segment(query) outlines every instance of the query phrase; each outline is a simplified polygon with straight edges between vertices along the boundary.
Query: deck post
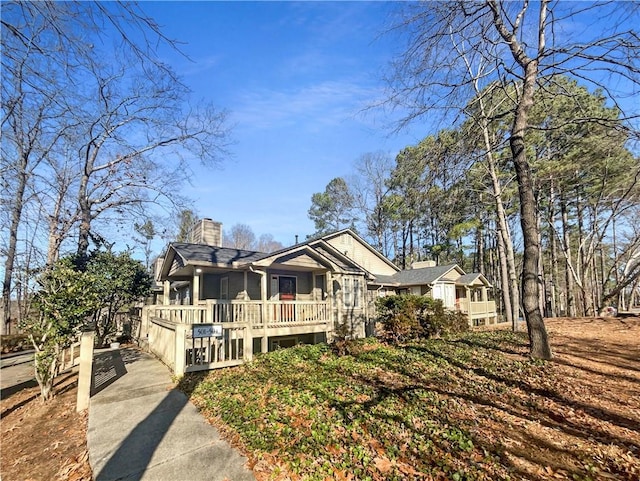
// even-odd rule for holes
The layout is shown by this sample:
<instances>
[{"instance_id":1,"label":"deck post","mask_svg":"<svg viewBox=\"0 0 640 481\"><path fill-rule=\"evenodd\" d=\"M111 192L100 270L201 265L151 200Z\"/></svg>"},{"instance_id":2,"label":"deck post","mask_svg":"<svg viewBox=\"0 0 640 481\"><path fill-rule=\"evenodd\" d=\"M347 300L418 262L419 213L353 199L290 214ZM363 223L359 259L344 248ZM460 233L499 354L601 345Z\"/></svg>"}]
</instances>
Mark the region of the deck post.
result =
<instances>
[{"instance_id":1,"label":"deck post","mask_svg":"<svg viewBox=\"0 0 640 481\"><path fill-rule=\"evenodd\" d=\"M243 358L245 362L251 361L253 358L253 337L251 321L246 319L246 326L244 330Z\"/></svg>"},{"instance_id":2,"label":"deck post","mask_svg":"<svg viewBox=\"0 0 640 481\"><path fill-rule=\"evenodd\" d=\"M264 271L257 270L253 272L257 272L260 276L261 296L261 317L262 329L261 348L261 352L264 353L268 352L268 339L267 316L268 312L267 299L267 273ZM251 345L253 345L253 338L251 338Z\"/></svg>"}]
</instances>

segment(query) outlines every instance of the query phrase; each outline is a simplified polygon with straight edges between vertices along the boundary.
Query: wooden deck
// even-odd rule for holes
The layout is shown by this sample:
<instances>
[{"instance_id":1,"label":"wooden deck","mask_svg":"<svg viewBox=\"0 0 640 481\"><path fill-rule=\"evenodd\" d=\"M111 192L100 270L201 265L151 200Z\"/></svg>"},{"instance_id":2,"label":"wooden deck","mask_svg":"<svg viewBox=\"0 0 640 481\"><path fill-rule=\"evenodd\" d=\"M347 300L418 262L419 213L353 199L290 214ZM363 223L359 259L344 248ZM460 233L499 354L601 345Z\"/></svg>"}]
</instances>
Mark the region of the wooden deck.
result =
<instances>
[{"instance_id":1,"label":"wooden deck","mask_svg":"<svg viewBox=\"0 0 640 481\"><path fill-rule=\"evenodd\" d=\"M188 372L233 366L252 359L255 339L260 339L261 352L266 352L269 337L327 333L332 329L329 302L297 301L226 301L208 300L199 305L167 305L146 306L143 318L147 325L149 348L179 375Z\"/></svg>"}]
</instances>

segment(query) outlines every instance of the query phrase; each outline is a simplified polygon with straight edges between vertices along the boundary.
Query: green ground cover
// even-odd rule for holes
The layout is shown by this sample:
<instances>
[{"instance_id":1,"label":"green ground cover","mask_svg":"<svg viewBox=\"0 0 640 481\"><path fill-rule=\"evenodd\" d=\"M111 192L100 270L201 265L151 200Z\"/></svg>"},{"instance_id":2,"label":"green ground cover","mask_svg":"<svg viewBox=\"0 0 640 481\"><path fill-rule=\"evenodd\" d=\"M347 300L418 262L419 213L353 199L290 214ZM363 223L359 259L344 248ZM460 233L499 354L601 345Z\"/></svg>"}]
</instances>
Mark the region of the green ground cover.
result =
<instances>
[{"instance_id":1,"label":"green ground cover","mask_svg":"<svg viewBox=\"0 0 640 481\"><path fill-rule=\"evenodd\" d=\"M370 338L350 344L347 355L337 356L328 345L300 346L263 355L243 366L184 377L180 384L206 416L228 432L258 466L262 461L270 466L268 479L331 479L376 480L434 479L469 480L532 479L532 473L542 469L541 479L557 474L562 479L596 479L598 470L587 448L576 449L567 455L563 449L545 451L545 437L553 439L554 433L544 432L544 421L565 409L555 364L528 360L526 334L501 331L467 333L454 339L432 339L399 346L388 346ZM563 436L569 436L556 426L549 426Z\"/></svg>"}]
</instances>

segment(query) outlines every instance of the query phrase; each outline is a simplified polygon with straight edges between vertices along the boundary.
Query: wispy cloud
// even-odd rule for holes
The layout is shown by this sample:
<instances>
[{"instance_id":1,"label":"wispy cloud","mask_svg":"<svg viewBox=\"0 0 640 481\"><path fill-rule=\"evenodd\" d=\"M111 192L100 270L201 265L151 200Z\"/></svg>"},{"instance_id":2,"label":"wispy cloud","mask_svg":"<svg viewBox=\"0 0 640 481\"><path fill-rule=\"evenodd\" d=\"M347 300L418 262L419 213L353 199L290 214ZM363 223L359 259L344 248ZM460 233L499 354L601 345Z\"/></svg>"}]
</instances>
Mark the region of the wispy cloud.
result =
<instances>
[{"instance_id":1,"label":"wispy cloud","mask_svg":"<svg viewBox=\"0 0 640 481\"><path fill-rule=\"evenodd\" d=\"M311 85L304 86L290 90L271 90L267 89L255 90L241 96L235 106L233 112L233 118L239 128L248 127L255 129L271 129L304 124L338 125L348 121L361 121L359 113L372 99L379 94L378 90L355 81L324 81Z\"/></svg>"},{"instance_id":2,"label":"wispy cloud","mask_svg":"<svg viewBox=\"0 0 640 481\"><path fill-rule=\"evenodd\" d=\"M185 60L180 69L180 73L186 77L193 76L197 76L220 66L222 62L222 55L211 55L204 57L191 59L192 61Z\"/></svg>"}]
</instances>

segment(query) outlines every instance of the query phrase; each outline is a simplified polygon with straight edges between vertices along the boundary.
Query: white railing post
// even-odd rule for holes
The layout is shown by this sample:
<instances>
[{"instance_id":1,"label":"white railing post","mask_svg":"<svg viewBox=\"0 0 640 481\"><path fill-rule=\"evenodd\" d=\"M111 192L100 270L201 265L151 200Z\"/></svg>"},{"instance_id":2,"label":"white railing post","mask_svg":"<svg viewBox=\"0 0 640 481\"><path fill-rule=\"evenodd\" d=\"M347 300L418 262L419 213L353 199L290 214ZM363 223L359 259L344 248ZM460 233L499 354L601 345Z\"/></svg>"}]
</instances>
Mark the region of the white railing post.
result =
<instances>
[{"instance_id":1,"label":"white railing post","mask_svg":"<svg viewBox=\"0 0 640 481\"><path fill-rule=\"evenodd\" d=\"M83 411L89 407L89 402L91 385L93 356L94 332L82 332L80 344L80 360L77 395L76 408L77 412Z\"/></svg>"}]
</instances>

